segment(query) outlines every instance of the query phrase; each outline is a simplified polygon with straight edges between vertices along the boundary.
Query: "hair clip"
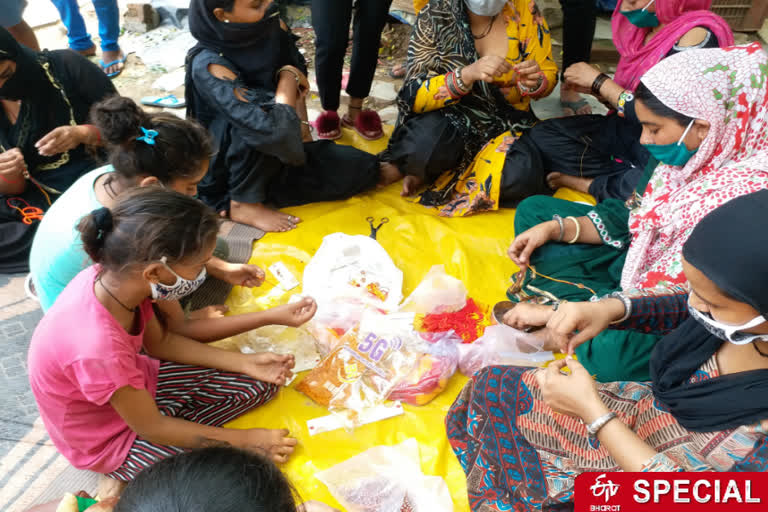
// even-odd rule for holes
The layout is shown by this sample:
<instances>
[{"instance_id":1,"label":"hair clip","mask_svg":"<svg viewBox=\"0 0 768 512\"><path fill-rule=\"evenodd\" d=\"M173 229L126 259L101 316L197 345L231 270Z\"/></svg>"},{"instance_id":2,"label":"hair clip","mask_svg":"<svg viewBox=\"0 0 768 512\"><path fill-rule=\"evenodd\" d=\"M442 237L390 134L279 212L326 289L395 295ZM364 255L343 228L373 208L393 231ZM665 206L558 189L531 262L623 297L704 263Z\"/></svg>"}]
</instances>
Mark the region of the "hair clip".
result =
<instances>
[{"instance_id":1,"label":"hair clip","mask_svg":"<svg viewBox=\"0 0 768 512\"><path fill-rule=\"evenodd\" d=\"M148 130L143 127L139 127L143 133L143 135L136 138L137 141L142 141L149 145L155 145L155 139L158 135L157 131L152 129Z\"/></svg>"}]
</instances>

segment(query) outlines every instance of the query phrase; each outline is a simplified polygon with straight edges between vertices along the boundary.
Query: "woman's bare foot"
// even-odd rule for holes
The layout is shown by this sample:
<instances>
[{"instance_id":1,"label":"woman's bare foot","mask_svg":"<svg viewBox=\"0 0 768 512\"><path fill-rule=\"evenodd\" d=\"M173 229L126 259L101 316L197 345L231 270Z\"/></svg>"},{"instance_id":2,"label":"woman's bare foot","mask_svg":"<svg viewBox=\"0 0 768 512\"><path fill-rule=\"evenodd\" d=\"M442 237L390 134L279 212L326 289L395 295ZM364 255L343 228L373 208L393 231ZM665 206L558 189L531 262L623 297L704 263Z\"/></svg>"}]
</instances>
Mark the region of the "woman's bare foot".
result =
<instances>
[{"instance_id":1,"label":"woman's bare foot","mask_svg":"<svg viewBox=\"0 0 768 512\"><path fill-rule=\"evenodd\" d=\"M358 98L350 97L347 109L347 113L345 117L347 117L350 122L354 123L363 108L364 98Z\"/></svg>"},{"instance_id":2,"label":"woman's bare foot","mask_svg":"<svg viewBox=\"0 0 768 512\"><path fill-rule=\"evenodd\" d=\"M123 51L119 49L115 51L103 51L101 59L105 64L109 64L113 62L122 60L124 57ZM119 62L104 68L105 74L110 75L118 73L124 69L125 63L123 62Z\"/></svg>"},{"instance_id":3,"label":"woman's bare foot","mask_svg":"<svg viewBox=\"0 0 768 512\"><path fill-rule=\"evenodd\" d=\"M208 319L219 318L223 317L225 313L229 310L228 306L224 305L212 305L214 306L209 306L190 312L188 316L188 320L203 320Z\"/></svg>"},{"instance_id":4,"label":"woman's bare foot","mask_svg":"<svg viewBox=\"0 0 768 512\"><path fill-rule=\"evenodd\" d=\"M96 56L96 46L94 45L84 50L72 50L86 57Z\"/></svg>"},{"instance_id":5,"label":"woman's bare foot","mask_svg":"<svg viewBox=\"0 0 768 512\"><path fill-rule=\"evenodd\" d=\"M577 177L557 172L549 173L546 178L548 186L553 190L557 190L559 188L565 187L588 194L589 193L589 189L594 179L592 178Z\"/></svg>"},{"instance_id":6,"label":"woman's bare foot","mask_svg":"<svg viewBox=\"0 0 768 512\"><path fill-rule=\"evenodd\" d=\"M403 186L401 196L405 197L409 197L415 195L420 188L424 185L424 181L420 178L416 176L408 175L403 178Z\"/></svg>"},{"instance_id":7,"label":"woman's bare foot","mask_svg":"<svg viewBox=\"0 0 768 512\"><path fill-rule=\"evenodd\" d=\"M380 162L380 175L378 184L378 188L385 187L402 179L403 179L403 175L400 172L397 166L389 162Z\"/></svg>"},{"instance_id":8,"label":"woman's bare foot","mask_svg":"<svg viewBox=\"0 0 768 512\"><path fill-rule=\"evenodd\" d=\"M96 496L100 499L119 497L128 483L114 479L105 475L100 475L97 493Z\"/></svg>"},{"instance_id":9,"label":"woman's bare foot","mask_svg":"<svg viewBox=\"0 0 768 512\"><path fill-rule=\"evenodd\" d=\"M268 456L275 462L280 463L286 462L297 446L298 442L295 438L290 438L288 429L267 429L256 428L241 431L244 437L241 448L249 451Z\"/></svg>"},{"instance_id":10,"label":"woman's bare foot","mask_svg":"<svg viewBox=\"0 0 768 512\"><path fill-rule=\"evenodd\" d=\"M241 203L233 200L230 204L230 219L234 221L253 226L267 232L285 232L296 228L296 226L301 220L297 217L270 208L260 203Z\"/></svg>"}]
</instances>

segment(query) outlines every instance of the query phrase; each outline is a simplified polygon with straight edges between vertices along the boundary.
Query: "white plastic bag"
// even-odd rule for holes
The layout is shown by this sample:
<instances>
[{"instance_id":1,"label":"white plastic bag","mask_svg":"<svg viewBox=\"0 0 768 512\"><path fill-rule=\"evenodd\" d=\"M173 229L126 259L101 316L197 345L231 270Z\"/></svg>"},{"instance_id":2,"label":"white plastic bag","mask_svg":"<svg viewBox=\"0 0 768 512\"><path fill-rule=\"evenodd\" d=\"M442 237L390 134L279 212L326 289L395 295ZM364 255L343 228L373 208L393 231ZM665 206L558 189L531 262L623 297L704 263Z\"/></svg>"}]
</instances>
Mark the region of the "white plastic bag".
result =
<instances>
[{"instance_id":1,"label":"white plastic bag","mask_svg":"<svg viewBox=\"0 0 768 512\"><path fill-rule=\"evenodd\" d=\"M395 311L402 300L403 274L394 264L384 248L374 239L362 235L352 236L341 233L335 233L325 237L321 246L305 268L303 279L303 294L314 298L318 304L318 315L332 310L341 300L348 304L358 304L362 307L368 306L388 312Z\"/></svg>"},{"instance_id":2,"label":"white plastic bag","mask_svg":"<svg viewBox=\"0 0 768 512\"><path fill-rule=\"evenodd\" d=\"M477 372L486 366L499 365L531 366L541 366L553 358L553 352L542 350L545 340L530 333L526 333L505 325L494 325L487 328L483 336L472 344L464 344L459 346L460 353L459 368L464 375L471 377Z\"/></svg>"},{"instance_id":3,"label":"white plastic bag","mask_svg":"<svg viewBox=\"0 0 768 512\"><path fill-rule=\"evenodd\" d=\"M413 312L419 314L443 313L458 311L465 307L467 299L467 291L462 281L447 274L443 265L436 265L431 268L417 288L409 296L401 307L401 311Z\"/></svg>"},{"instance_id":4,"label":"white plastic bag","mask_svg":"<svg viewBox=\"0 0 768 512\"><path fill-rule=\"evenodd\" d=\"M326 485L331 493L348 512L453 512L453 505L447 485L441 477L425 475L421 472L418 442L411 438L395 446L377 446L317 474L316 477Z\"/></svg>"}]
</instances>

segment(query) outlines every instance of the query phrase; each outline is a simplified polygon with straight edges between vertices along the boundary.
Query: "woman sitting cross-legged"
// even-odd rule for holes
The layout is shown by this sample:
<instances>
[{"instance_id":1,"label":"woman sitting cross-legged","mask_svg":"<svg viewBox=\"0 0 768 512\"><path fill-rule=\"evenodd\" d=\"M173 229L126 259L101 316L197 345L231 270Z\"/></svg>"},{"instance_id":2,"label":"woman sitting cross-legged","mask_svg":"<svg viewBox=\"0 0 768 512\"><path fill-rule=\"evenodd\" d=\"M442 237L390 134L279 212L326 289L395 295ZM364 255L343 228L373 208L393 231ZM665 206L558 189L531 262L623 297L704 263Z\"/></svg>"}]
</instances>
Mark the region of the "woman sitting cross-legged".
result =
<instances>
[{"instance_id":1,"label":"woman sitting cross-legged","mask_svg":"<svg viewBox=\"0 0 768 512\"><path fill-rule=\"evenodd\" d=\"M34 52L16 42L7 29L0 27L0 273L27 272L29 252L35 232L44 213L59 196L82 175L98 166L98 162L86 150L86 146L101 146L100 134L94 126L86 124L89 111L93 104L116 92L111 82L98 67L77 53L67 50Z\"/></svg>"},{"instance_id":2,"label":"woman sitting cross-legged","mask_svg":"<svg viewBox=\"0 0 768 512\"><path fill-rule=\"evenodd\" d=\"M448 438L467 475L470 506L473 511L563 510L573 506L574 480L581 472L638 471L768 471L768 439L763 425L768 417L768 295L764 280L755 277L768 274L768 231L763 228L768 212L768 191L760 191L734 200L714 210L697 225L683 248L683 268L690 284L690 295L671 293L632 299L629 309L615 297L592 303L567 303L558 310L557 334L567 338L584 329L603 328L612 321L615 327L667 334L655 347L651 359L651 382L615 382L597 385L587 369L573 358L553 362L547 368L487 367L472 378L452 406L446 419Z\"/></svg>"},{"instance_id":3,"label":"woman sitting cross-legged","mask_svg":"<svg viewBox=\"0 0 768 512\"><path fill-rule=\"evenodd\" d=\"M515 205L507 197L519 197L519 190L532 190L544 194L547 190L543 177L532 185L519 173L506 172L507 150L521 132L534 125L536 118L530 107L531 100L548 96L556 84L557 68L552 56L550 31L535 2L528 0L432 0L420 12L409 43L407 74L398 98L399 118L388 147L381 157L403 175L403 196L415 195L424 184L430 186L420 199L421 204L438 207L442 216L458 216Z\"/></svg>"},{"instance_id":4,"label":"woman sitting cross-legged","mask_svg":"<svg viewBox=\"0 0 768 512\"><path fill-rule=\"evenodd\" d=\"M768 66L768 57L758 43L747 46L722 49L693 50L667 58L650 70L643 78L636 95L636 111L643 128L640 140L651 154L663 162L654 169L651 165L631 202L609 199L594 207L544 196L530 197L521 203L515 215L515 239L510 248L510 256L522 270L509 294L511 300L534 303L515 306L507 321L517 326L543 324L552 312L552 305L564 300L587 300L615 292L634 293L635 289L643 290L686 283L681 263L681 247L699 220L716 207L742 195L768 188L768 148L763 142L768 132L768 83L758 78ZM648 357L659 335L608 329L576 350L580 362L600 381L648 380Z\"/></svg>"},{"instance_id":5,"label":"woman sitting cross-legged","mask_svg":"<svg viewBox=\"0 0 768 512\"><path fill-rule=\"evenodd\" d=\"M189 449L221 443L266 454L280 463L288 458L297 443L285 430L259 429L233 430L222 428L225 423L270 400L292 374L293 356L268 353L244 354L222 350L170 332L154 314L153 300L177 299L195 290L205 277L205 265L213 254L220 219L216 212L191 197L156 187L143 187L124 193L112 209L101 208L86 216L78 226L86 252L94 263L71 281L35 329L28 354L29 382L46 428L56 448L77 468L95 471L126 482L157 461ZM269 309L273 322L300 325L312 317L316 308L312 301L303 301L294 307Z\"/></svg>"},{"instance_id":6,"label":"woman sitting cross-legged","mask_svg":"<svg viewBox=\"0 0 768 512\"><path fill-rule=\"evenodd\" d=\"M382 167L376 157L351 147L340 146L328 141L312 142L304 99L309 90L304 59L296 46L296 39L278 17L277 6L270 0L256 2L249 0L192 0L189 14L190 31L199 42L187 55L186 80L187 113L211 131L217 143L218 151L211 161L208 174L200 185L200 198L220 212L228 212L231 219L271 232L286 231L295 228L300 219L266 206L285 207L315 202L344 199L397 178L395 172L388 178L382 175Z\"/></svg>"}]
</instances>

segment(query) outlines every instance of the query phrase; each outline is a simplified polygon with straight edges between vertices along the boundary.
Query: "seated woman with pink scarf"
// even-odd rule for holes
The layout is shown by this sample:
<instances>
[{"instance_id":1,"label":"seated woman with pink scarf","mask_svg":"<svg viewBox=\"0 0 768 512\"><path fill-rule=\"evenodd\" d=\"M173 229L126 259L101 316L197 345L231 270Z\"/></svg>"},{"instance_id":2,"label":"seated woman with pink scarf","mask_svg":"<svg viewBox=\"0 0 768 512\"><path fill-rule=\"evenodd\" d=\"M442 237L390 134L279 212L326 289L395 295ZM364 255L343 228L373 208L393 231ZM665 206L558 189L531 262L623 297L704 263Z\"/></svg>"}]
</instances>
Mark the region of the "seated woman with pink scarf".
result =
<instances>
[{"instance_id":1,"label":"seated woman with pink scarf","mask_svg":"<svg viewBox=\"0 0 768 512\"><path fill-rule=\"evenodd\" d=\"M539 153L535 155L521 155L519 170L521 179L529 182L531 172L554 189L565 186L591 194L599 201L609 198L628 199L638 184L650 155L639 142L641 127L635 114L633 94L643 74L664 58L689 49L726 47L734 44L731 30L723 19L708 10L712 0L621 0L612 16L613 41L621 56L613 79L585 62L575 63L565 70L563 87L594 95L612 110L608 115L582 115L542 121L522 136L528 140L522 146L529 148L525 153Z\"/></svg>"}]
</instances>

